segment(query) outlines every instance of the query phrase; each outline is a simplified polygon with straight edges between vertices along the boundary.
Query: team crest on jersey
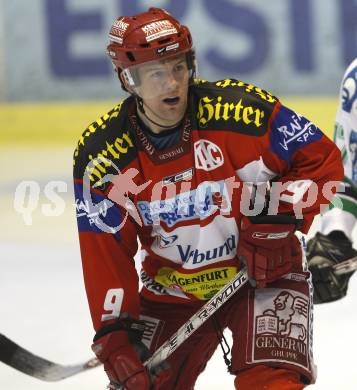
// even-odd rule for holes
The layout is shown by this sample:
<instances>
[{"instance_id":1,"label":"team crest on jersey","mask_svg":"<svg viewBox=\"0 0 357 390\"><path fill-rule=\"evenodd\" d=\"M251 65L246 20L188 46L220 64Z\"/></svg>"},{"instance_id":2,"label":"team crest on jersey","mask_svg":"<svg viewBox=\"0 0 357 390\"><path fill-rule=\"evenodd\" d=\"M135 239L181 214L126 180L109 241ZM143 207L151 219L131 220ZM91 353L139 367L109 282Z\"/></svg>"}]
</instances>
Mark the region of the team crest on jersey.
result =
<instances>
[{"instance_id":1,"label":"team crest on jersey","mask_svg":"<svg viewBox=\"0 0 357 390\"><path fill-rule=\"evenodd\" d=\"M211 171L223 165L224 163L224 157L222 151L219 146L211 141L205 139L201 139L194 143L195 167L200 170Z\"/></svg>"},{"instance_id":2,"label":"team crest on jersey","mask_svg":"<svg viewBox=\"0 0 357 390\"><path fill-rule=\"evenodd\" d=\"M309 303L306 295L293 290L285 289L265 289L255 291L254 314L254 331L252 347L252 362L273 361L275 360L288 362L307 369L309 368L309 340L310 336L309 325Z\"/></svg>"}]
</instances>

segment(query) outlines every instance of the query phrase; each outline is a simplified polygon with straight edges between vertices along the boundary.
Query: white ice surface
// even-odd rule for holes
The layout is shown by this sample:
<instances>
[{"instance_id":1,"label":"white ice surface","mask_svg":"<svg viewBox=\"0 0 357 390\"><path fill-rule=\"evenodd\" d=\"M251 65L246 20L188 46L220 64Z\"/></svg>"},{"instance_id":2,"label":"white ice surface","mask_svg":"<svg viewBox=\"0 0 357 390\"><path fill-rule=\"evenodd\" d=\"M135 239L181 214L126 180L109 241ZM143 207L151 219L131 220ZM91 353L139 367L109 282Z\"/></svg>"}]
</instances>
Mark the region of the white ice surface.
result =
<instances>
[{"instance_id":1,"label":"white ice surface","mask_svg":"<svg viewBox=\"0 0 357 390\"><path fill-rule=\"evenodd\" d=\"M0 213L1 217L0 252L0 332L17 342L34 353L51 360L64 364L70 364L84 361L92 356L90 348L93 332L84 289L71 193L63 194L66 204L65 213L57 217L45 217L39 208L34 212L32 225L26 226L22 218L13 208L14 189L21 179L39 180L42 188L47 180L66 180L70 185L71 159L71 151L67 150L37 152L36 159L27 156L27 165L23 163L23 154L17 170L17 176L2 177L0 183ZM308 388L319 390L357 390L357 372L356 363L357 341L357 275L351 279L348 297L335 303L320 305L315 308L314 332L314 346L315 362L318 367L318 377L316 385ZM45 383L20 373L0 363L0 390L7 390L95 390L105 390L107 381L101 367L57 383ZM227 374L220 350L218 350L197 382L196 390L233 389L233 377ZM49 201L40 196L40 204ZM6 159L7 155L1 154L0 159ZM51 165L42 163L52 161Z\"/></svg>"}]
</instances>

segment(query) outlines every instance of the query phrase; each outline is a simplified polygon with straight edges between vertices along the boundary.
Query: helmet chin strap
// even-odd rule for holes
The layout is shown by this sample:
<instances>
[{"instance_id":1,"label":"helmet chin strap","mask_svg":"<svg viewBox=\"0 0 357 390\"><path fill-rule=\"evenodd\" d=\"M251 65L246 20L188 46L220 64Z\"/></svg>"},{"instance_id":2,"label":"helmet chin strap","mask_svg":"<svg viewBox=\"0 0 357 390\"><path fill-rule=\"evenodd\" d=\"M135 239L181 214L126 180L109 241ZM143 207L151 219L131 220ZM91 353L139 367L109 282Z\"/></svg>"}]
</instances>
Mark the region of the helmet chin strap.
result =
<instances>
[{"instance_id":1,"label":"helmet chin strap","mask_svg":"<svg viewBox=\"0 0 357 390\"><path fill-rule=\"evenodd\" d=\"M139 95L135 94L135 98L137 102L137 105L140 111L145 117L148 121L164 129L169 129L177 127L182 121L183 118L182 118L176 123L172 125L167 126L159 123L153 120L149 117L145 111L144 106L144 102L142 98ZM147 106L150 111L161 119L157 114L155 114L149 106Z\"/></svg>"}]
</instances>

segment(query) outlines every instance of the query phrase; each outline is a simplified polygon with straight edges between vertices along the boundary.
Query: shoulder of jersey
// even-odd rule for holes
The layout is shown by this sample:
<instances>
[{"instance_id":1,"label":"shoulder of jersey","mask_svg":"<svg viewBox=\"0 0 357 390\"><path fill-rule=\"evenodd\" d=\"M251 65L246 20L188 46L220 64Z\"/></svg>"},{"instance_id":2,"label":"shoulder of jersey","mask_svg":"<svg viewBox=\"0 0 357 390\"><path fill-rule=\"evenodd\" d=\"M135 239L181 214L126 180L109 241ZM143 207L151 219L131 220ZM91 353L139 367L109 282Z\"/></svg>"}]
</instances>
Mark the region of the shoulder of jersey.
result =
<instances>
[{"instance_id":1,"label":"shoulder of jersey","mask_svg":"<svg viewBox=\"0 0 357 390\"><path fill-rule=\"evenodd\" d=\"M357 98L357 58L355 58L350 64L347 68L344 74L340 89L339 98L339 108L340 110L337 115L341 113L349 115L352 115L353 121L357 114L357 104L356 106ZM339 117L339 121L343 120Z\"/></svg>"},{"instance_id":2,"label":"shoulder of jersey","mask_svg":"<svg viewBox=\"0 0 357 390\"><path fill-rule=\"evenodd\" d=\"M356 71L357 67L357 56L348 66L346 70L345 69L345 73L344 77L348 74L353 70Z\"/></svg>"},{"instance_id":3,"label":"shoulder of jersey","mask_svg":"<svg viewBox=\"0 0 357 390\"><path fill-rule=\"evenodd\" d=\"M74 178L83 178L85 172L90 173L89 177L92 184L100 184L100 180L107 174L113 174L127 165L137 156L137 151L132 134L129 129L127 117L127 99L117 105L107 113L99 118L88 126L82 134L75 149L73 162L74 168Z\"/></svg>"},{"instance_id":4,"label":"shoulder of jersey","mask_svg":"<svg viewBox=\"0 0 357 390\"><path fill-rule=\"evenodd\" d=\"M269 120L279 99L270 93L252 84L248 84L242 81L231 79L226 79L213 82L209 82L204 80L195 80L195 85L193 91L195 105L197 125L198 129L207 130L223 130L237 132L248 135L261 136L267 131Z\"/></svg>"}]
</instances>

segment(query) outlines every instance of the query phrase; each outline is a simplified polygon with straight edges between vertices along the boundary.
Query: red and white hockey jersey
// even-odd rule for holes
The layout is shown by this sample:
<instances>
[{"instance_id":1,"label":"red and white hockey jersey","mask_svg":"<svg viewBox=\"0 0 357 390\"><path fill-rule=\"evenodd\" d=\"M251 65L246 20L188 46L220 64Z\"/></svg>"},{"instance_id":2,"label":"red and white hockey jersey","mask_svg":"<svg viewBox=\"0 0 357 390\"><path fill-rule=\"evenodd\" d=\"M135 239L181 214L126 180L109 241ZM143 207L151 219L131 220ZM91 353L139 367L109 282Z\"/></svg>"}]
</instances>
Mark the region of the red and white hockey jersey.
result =
<instances>
[{"instance_id":1,"label":"red and white hockey jersey","mask_svg":"<svg viewBox=\"0 0 357 390\"><path fill-rule=\"evenodd\" d=\"M240 266L237 256L240 215L248 212L254 184L272 182L279 191L271 195L271 210L292 214L300 209L304 218L303 232L307 231L315 214L320 213L320 205L328 203L334 187L326 183L341 180L343 173L340 153L333 143L310 121L286 107L275 97L262 89L240 81L228 79L216 82L200 81L190 88L188 109L182 125L180 141L172 147L157 151L146 134L138 125L134 98L129 97L88 127L81 137L74 154L74 180L80 243L86 289L95 329L122 312L128 312L136 319L139 313L138 277L134 262L139 240L141 244L143 296L152 300L186 304L192 300L207 300L232 278Z\"/></svg>"}]
</instances>

